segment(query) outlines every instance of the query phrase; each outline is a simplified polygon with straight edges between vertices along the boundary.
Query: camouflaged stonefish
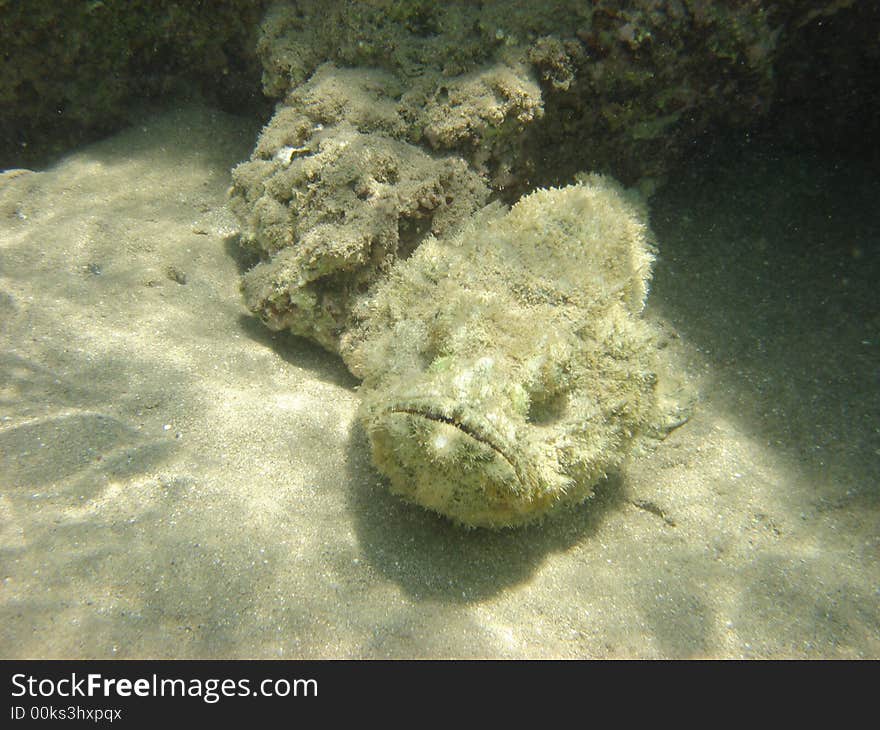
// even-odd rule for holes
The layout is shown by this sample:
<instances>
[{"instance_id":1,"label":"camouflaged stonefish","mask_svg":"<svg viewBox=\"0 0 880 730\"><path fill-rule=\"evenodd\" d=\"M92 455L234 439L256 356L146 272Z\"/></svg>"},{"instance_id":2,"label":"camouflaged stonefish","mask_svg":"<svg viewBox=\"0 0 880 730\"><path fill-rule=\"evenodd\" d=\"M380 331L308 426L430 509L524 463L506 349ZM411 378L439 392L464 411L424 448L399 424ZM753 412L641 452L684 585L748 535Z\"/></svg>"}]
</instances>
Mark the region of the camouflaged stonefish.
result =
<instances>
[{"instance_id":1,"label":"camouflaged stonefish","mask_svg":"<svg viewBox=\"0 0 880 730\"><path fill-rule=\"evenodd\" d=\"M361 417L372 446L374 462L395 493L466 526L507 527L534 521L558 506L588 499L595 484L626 457L635 436L656 418L654 339L641 318L653 259L643 207L611 180L592 174L565 188L540 190L524 197L509 210L496 204L481 210L456 236L427 239L408 259L402 260L356 304L338 349L350 370L363 381Z\"/></svg>"}]
</instances>

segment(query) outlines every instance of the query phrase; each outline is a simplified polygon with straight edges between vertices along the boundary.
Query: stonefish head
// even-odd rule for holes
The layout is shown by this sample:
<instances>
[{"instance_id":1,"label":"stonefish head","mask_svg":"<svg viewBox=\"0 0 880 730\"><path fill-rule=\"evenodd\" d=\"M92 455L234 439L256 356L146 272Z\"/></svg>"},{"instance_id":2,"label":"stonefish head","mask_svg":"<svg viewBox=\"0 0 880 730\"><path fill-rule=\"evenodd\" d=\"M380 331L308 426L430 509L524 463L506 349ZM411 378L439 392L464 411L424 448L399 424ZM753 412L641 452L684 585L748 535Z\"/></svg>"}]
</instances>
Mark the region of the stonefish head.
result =
<instances>
[{"instance_id":1,"label":"stonefish head","mask_svg":"<svg viewBox=\"0 0 880 730\"><path fill-rule=\"evenodd\" d=\"M351 371L363 379L362 419L371 442L375 464L389 479L394 492L467 526L505 527L533 521L560 504L579 502L590 496L597 481L624 458L634 436L648 423L655 408L654 345L647 326L640 319L653 260L642 207L611 180L593 174L566 188L536 191L509 209L490 205L453 239L429 239L354 309L353 324L342 338L340 350Z\"/></svg>"}]
</instances>

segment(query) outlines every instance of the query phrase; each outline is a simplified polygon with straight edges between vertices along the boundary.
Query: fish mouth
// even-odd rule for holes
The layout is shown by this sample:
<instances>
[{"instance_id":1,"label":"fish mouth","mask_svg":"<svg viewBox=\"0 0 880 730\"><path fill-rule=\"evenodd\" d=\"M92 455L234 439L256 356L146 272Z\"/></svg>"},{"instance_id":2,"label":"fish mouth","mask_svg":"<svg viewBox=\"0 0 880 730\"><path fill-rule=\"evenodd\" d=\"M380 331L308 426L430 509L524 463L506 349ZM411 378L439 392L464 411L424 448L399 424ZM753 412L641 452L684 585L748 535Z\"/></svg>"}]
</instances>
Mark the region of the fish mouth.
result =
<instances>
[{"instance_id":1,"label":"fish mouth","mask_svg":"<svg viewBox=\"0 0 880 730\"><path fill-rule=\"evenodd\" d=\"M504 437L489 419L462 403L451 399L426 398L412 398L398 401L382 409L382 415L405 415L451 426L466 436L487 448L509 465L521 486L527 490L530 482L526 477L526 471L522 468L520 459L515 456L515 449L510 440Z\"/></svg>"}]
</instances>

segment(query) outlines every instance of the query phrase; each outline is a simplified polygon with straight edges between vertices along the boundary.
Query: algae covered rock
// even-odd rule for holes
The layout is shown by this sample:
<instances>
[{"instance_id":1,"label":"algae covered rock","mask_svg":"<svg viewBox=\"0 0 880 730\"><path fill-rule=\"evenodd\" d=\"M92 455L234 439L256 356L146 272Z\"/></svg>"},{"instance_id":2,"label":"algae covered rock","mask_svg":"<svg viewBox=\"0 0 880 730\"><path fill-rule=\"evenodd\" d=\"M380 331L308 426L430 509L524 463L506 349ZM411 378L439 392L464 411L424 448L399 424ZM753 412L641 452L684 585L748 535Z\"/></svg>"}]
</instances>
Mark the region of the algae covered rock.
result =
<instances>
[{"instance_id":1,"label":"algae covered rock","mask_svg":"<svg viewBox=\"0 0 880 730\"><path fill-rule=\"evenodd\" d=\"M351 328L343 335L340 351L351 372L363 379L362 420L371 442L375 464L389 479L394 492L467 526L506 527L533 521L560 504L580 502L591 495L594 484L624 458L635 435L655 416L654 348L650 332L640 318L650 275L652 255L642 208L606 177L590 176L569 187L533 192L506 212L500 205L488 206L456 237L428 240L357 305Z\"/></svg>"},{"instance_id":2,"label":"algae covered rock","mask_svg":"<svg viewBox=\"0 0 880 730\"><path fill-rule=\"evenodd\" d=\"M425 107L411 106L414 119L420 117L430 141L468 156L470 147L487 158L472 158L475 165L486 164L496 189L504 189L507 201L535 187L564 184L579 170L602 170L631 185L646 177L661 182L717 129L754 129L773 116L779 101L793 108L786 124L815 117L820 112L858 126L871 116L863 106L878 97L867 80L876 78L878 4L851 0L665 0L605 0L596 3L579 0L498 0L435 2L424 0L377 0L355 3L344 0L301 0L274 3L261 24L257 53L264 66L264 92L277 99L306 81L322 63L383 69L419 95L425 85ZM833 79L838 83L817 83L817 78ZM518 123L526 116L525 136Z\"/></svg>"},{"instance_id":3,"label":"algae covered rock","mask_svg":"<svg viewBox=\"0 0 880 730\"><path fill-rule=\"evenodd\" d=\"M247 305L273 330L288 329L335 351L339 334L345 329L353 300L387 272L398 259L407 257L430 233L441 235L464 221L485 203L489 190L478 175L459 157L431 155L405 139L408 129L397 104L401 90L393 77L378 70L338 69L329 63L289 96L262 133L252 158L234 169L231 205L242 222L242 241L263 259L242 280Z\"/></svg>"}]
</instances>

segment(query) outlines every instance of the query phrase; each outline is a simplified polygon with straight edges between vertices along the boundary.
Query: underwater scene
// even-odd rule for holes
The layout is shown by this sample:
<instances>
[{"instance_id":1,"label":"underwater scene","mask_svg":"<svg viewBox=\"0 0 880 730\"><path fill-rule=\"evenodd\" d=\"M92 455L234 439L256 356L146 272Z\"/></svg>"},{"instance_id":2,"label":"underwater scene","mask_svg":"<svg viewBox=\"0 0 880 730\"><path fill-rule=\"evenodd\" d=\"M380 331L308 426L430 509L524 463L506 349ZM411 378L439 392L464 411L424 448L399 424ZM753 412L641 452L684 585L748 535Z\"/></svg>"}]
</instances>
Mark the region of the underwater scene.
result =
<instances>
[{"instance_id":1,"label":"underwater scene","mask_svg":"<svg viewBox=\"0 0 880 730\"><path fill-rule=\"evenodd\" d=\"M878 659L880 651L880 5L868 0L367 0L0 2L0 586L0 659Z\"/></svg>"}]
</instances>

